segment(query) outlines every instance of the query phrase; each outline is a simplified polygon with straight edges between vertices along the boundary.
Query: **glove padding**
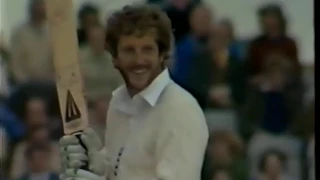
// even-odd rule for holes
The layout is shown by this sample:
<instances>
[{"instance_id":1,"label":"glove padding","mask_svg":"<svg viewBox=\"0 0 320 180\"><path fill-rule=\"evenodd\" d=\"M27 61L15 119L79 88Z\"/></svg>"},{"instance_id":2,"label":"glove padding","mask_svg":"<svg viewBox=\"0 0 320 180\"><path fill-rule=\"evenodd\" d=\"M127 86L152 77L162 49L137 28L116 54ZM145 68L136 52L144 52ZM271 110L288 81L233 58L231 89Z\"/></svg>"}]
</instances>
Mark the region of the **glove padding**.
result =
<instances>
[{"instance_id":1,"label":"glove padding","mask_svg":"<svg viewBox=\"0 0 320 180\"><path fill-rule=\"evenodd\" d=\"M84 170L80 169L67 169L64 174L60 175L60 180L102 180L105 178L102 176L100 176L89 171Z\"/></svg>"},{"instance_id":2,"label":"glove padding","mask_svg":"<svg viewBox=\"0 0 320 180\"><path fill-rule=\"evenodd\" d=\"M66 135L61 138L59 142L60 146L60 152L62 164L62 169L65 171L69 169L73 169L77 170L78 169L85 164L85 162L88 162L89 170L98 175L101 176L105 175L107 164L107 160L105 156L100 151L103 147L100 139L98 135L91 128L87 128L80 134L80 138L83 143L87 149L87 153L85 148L81 146L79 139L74 135ZM64 171L63 174L67 174Z\"/></svg>"}]
</instances>

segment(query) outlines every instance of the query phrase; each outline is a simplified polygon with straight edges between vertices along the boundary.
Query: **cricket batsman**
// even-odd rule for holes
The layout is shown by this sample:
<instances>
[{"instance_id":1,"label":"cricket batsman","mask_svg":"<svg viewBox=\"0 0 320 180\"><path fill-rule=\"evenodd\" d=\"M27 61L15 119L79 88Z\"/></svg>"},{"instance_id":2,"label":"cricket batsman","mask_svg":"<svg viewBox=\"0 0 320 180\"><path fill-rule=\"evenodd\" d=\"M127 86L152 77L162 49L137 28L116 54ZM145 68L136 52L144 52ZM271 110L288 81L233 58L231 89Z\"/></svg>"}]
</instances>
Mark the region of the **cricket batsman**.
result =
<instances>
[{"instance_id":1,"label":"cricket batsman","mask_svg":"<svg viewBox=\"0 0 320 180\"><path fill-rule=\"evenodd\" d=\"M191 95L171 80L165 62L169 56L173 39L170 19L160 9L147 5L131 5L116 12L108 19L106 35L108 45L108 49L114 58L113 63L115 68L119 70L125 81L124 85L115 90L109 106L107 118L107 129L105 135L106 139L103 148L98 136L91 128L86 128L80 137L83 145L75 135L66 135L60 139L63 172L61 176L61 180L200 180L201 169L208 138L208 130L204 115L197 102ZM80 169L86 163L88 163L88 169Z\"/></svg>"}]
</instances>

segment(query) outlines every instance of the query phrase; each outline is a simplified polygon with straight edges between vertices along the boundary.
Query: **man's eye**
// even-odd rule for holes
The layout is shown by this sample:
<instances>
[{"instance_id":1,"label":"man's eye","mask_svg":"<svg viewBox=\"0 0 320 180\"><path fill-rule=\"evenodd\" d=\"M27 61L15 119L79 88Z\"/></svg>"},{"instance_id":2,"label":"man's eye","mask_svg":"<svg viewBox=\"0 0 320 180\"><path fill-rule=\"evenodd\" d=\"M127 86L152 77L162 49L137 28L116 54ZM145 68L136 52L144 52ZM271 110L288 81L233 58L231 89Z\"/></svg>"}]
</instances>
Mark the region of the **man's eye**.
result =
<instances>
[{"instance_id":1,"label":"man's eye","mask_svg":"<svg viewBox=\"0 0 320 180\"><path fill-rule=\"evenodd\" d=\"M128 53L133 53L134 51L134 49L129 47L130 48L125 48L124 47L123 52Z\"/></svg>"},{"instance_id":2,"label":"man's eye","mask_svg":"<svg viewBox=\"0 0 320 180\"><path fill-rule=\"evenodd\" d=\"M143 50L145 52L153 52L154 50L154 48L149 46L148 47L144 47Z\"/></svg>"}]
</instances>

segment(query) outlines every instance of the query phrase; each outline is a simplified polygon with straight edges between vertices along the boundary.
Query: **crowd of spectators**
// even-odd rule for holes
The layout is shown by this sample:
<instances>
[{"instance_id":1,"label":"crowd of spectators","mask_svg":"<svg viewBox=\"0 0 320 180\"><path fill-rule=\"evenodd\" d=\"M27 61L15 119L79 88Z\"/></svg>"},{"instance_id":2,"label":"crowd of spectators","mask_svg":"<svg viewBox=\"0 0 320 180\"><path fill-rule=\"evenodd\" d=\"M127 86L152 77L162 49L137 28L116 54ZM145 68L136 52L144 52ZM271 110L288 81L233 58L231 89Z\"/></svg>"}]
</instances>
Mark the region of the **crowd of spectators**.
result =
<instances>
[{"instance_id":1,"label":"crowd of spectators","mask_svg":"<svg viewBox=\"0 0 320 180\"><path fill-rule=\"evenodd\" d=\"M314 94L313 67L307 68L302 66L298 57L299 51L295 39L287 34L287 19L280 5L269 3L257 10L257 19L260 23L260 34L249 39L241 39L236 36L236 27L233 26L232 17L218 19L215 11L200 0L148 0L149 3L161 6L172 22L174 38L173 51L168 66L173 80L187 90L196 98L203 109L207 118L210 135L202 173L202 180L315 180L314 135ZM10 46L5 46L0 36L0 173L1 179L14 180L57 180L60 169L58 140L63 134L59 105L55 88L52 56L43 0L30 0L28 19L13 31ZM80 65L85 89L85 97L88 103L90 124L104 139L105 119L109 100L113 90L123 83L121 76L113 67L112 58L104 42L105 26L100 20L100 9L94 4L84 4L78 12L78 33Z\"/></svg>"}]
</instances>

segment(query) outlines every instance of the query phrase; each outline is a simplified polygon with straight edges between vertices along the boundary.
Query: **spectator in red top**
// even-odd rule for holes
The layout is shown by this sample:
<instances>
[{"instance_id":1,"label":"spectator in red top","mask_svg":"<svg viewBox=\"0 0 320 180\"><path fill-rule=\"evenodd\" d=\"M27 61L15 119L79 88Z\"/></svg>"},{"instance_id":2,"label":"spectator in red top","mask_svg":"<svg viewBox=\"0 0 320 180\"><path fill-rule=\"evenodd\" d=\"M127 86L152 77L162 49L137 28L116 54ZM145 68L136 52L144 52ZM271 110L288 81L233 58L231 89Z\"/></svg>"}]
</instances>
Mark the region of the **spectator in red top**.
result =
<instances>
[{"instance_id":1,"label":"spectator in red top","mask_svg":"<svg viewBox=\"0 0 320 180\"><path fill-rule=\"evenodd\" d=\"M270 53L274 53L281 54L287 57L292 60L295 67L298 73L300 70L300 65L298 61L298 55L297 48L295 40L287 35L287 21L285 16L282 11L281 7L274 4L270 4L263 7L258 11L258 15L260 19L260 22L262 30L262 34L255 38L252 42L249 48L248 61L250 68L252 74L255 75L260 72L264 60Z\"/></svg>"}]
</instances>

